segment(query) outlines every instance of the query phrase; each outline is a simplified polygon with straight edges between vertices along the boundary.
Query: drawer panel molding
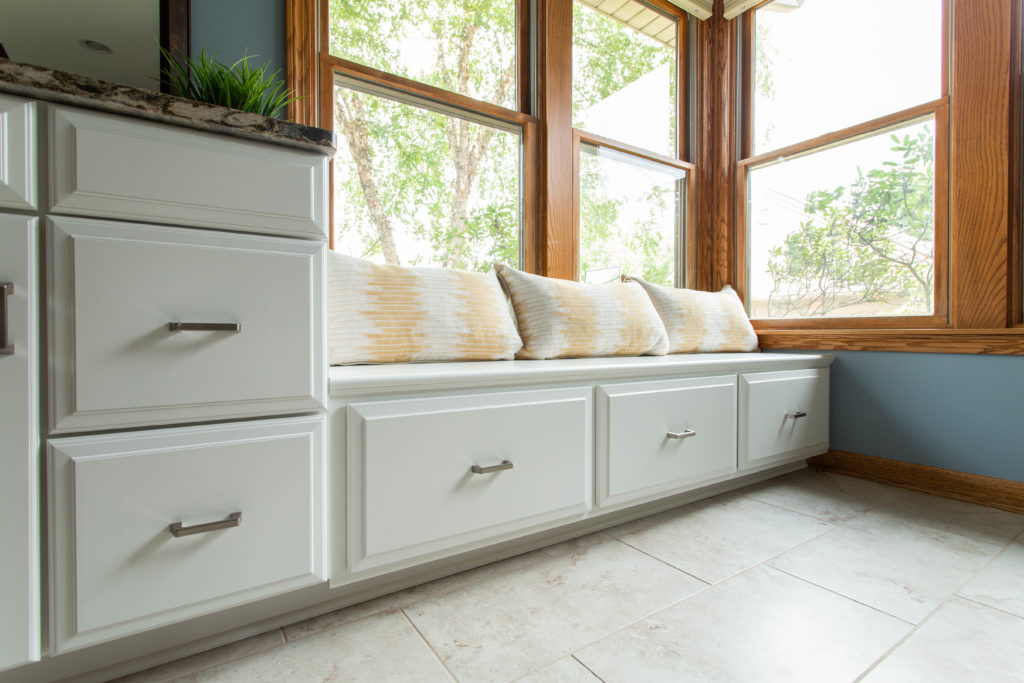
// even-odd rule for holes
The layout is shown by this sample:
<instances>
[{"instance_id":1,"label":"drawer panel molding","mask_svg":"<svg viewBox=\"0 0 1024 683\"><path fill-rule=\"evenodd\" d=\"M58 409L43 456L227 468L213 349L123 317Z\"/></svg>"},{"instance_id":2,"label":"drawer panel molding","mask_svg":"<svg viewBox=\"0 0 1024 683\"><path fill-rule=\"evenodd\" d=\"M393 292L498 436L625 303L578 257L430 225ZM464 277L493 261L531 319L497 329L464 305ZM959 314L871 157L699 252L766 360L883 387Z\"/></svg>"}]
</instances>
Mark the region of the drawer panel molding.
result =
<instances>
[{"instance_id":1,"label":"drawer panel molding","mask_svg":"<svg viewBox=\"0 0 1024 683\"><path fill-rule=\"evenodd\" d=\"M36 123L36 103L0 93L0 208L24 210L34 210L38 208L37 190Z\"/></svg>"},{"instance_id":2,"label":"drawer panel molding","mask_svg":"<svg viewBox=\"0 0 1024 683\"><path fill-rule=\"evenodd\" d=\"M326 576L324 533L324 418L318 417L50 440L48 447L50 475L50 555L52 602L52 644L62 652L322 582Z\"/></svg>"},{"instance_id":3,"label":"drawer panel molding","mask_svg":"<svg viewBox=\"0 0 1024 683\"><path fill-rule=\"evenodd\" d=\"M739 427L739 470L751 470L800 459L823 453L828 449L829 427L829 368L744 374L739 377L739 393L741 416Z\"/></svg>"},{"instance_id":4,"label":"drawer panel molding","mask_svg":"<svg viewBox=\"0 0 1024 683\"><path fill-rule=\"evenodd\" d=\"M323 409L326 399L326 365L323 316L324 245L314 242L58 217L50 219L48 251L51 433L306 412Z\"/></svg>"}]
</instances>

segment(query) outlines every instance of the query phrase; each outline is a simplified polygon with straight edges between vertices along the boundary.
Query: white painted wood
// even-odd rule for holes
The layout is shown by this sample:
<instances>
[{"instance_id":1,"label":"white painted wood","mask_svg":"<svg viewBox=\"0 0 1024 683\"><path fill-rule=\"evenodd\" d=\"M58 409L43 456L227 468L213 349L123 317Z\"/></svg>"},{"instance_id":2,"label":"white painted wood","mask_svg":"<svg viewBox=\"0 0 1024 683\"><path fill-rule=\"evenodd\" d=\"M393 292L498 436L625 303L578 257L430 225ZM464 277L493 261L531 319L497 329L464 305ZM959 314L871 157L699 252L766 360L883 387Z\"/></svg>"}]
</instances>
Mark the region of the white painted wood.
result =
<instances>
[{"instance_id":1,"label":"white painted wood","mask_svg":"<svg viewBox=\"0 0 1024 683\"><path fill-rule=\"evenodd\" d=\"M568 521L582 518L591 505L591 389L572 388L357 403L348 407L348 532L348 571L355 573L388 565L391 569L454 551L557 520ZM493 466L507 459L513 463L513 469L484 474L471 473L471 466ZM335 500L335 523L341 522Z\"/></svg>"},{"instance_id":2,"label":"white painted wood","mask_svg":"<svg viewBox=\"0 0 1024 683\"><path fill-rule=\"evenodd\" d=\"M324 240L327 234L327 155L245 141L124 117L54 106L50 108L51 210L56 213L108 217L206 227L237 231L278 234Z\"/></svg>"},{"instance_id":3,"label":"white painted wood","mask_svg":"<svg viewBox=\"0 0 1024 683\"><path fill-rule=\"evenodd\" d=\"M81 430L314 411L324 408L326 361L323 334L324 244L312 242L59 217L51 219L49 238L50 401L52 434ZM171 332L169 322L240 323L241 332Z\"/></svg>"},{"instance_id":4,"label":"white painted wood","mask_svg":"<svg viewBox=\"0 0 1024 683\"><path fill-rule=\"evenodd\" d=\"M321 582L326 577L323 547L323 417L308 418L49 440L52 604L52 644L59 653ZM240 526L176 538L168 530L174 521L190 525L224 519L233 512L242 512Z\"/></svg>"},{"instance_id":5,"label":"white painted wood","mask_svg":"<svg viewBox=\"0 0 1024 683\"><path fill-rule=\"evenodd\" d=\"M36 125L36 103L0 93L0 208L34 210L38 207L37 196Z\"/></svg>"},{"instance_id":6,"label":"white painted wood","mask_svg":"<svg viewBox=\"0 0 1024 683\"><path fill-rule=\"evenodd\" d=\"M591 383L611 380L662 379L798 369L813 367L827 368L835 357L825 354L714 353L655 356L583 358L577 359L498 361L347 366L330 368L330 394L337 397L400 392L474 389L503 385L535 386L554 382Z\"/></svg>"},{"instance_id":7,"label":"white painted wood","mask_svg":"<svg viewBox=\"0 0 1024 683\"><path fill-rule=\"evenodd\" d=\"M38 660L40 656L40 612L39 559L40 551L38 459L39 446L38 393L39 375L38 370L37 219L0 214L0 282L14 283L14 293L6 298L9 340L14 346L14 355L0 355L0 670Z\"/></svg>"},{"instance_id":8,"label":"white painted wood","mask_svg":"<svg viewBox=\"0 0 1024 683\"><path fill-rule=\"evenodd\" d=\"M734 472L736 468L736 379L735 374L703 378L600 385L597 390L596 444L597 500L599 506L608 506L692 488L697 484ZM691 429L695 435L678 439L668 438L668 432L681 433Z\"/></svg>"},{"instance_id":9,"label":"white painted wood","mask_svg":"<svg viewBox=\"0 0 1024 683\"><path fill-rule=\"evenodd\" d=\"M739 425L739 469L746 470L794 460L825 452L828 448L829 422L829 369L814 369L741 375L739 379L739 399L741 419ZM806 417L796 418L785 416L796 411L806 412Z\"/></svg>"}]
</instances>

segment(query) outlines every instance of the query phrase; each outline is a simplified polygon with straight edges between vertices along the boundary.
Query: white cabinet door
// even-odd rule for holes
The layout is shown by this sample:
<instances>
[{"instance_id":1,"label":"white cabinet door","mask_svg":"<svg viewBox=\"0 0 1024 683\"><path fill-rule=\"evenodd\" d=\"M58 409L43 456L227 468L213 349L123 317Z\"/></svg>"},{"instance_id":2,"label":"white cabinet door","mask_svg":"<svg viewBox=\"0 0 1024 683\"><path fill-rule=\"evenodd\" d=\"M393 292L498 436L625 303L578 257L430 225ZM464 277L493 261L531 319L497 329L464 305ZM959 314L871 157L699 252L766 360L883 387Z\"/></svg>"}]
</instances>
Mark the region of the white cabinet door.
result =
<instances>
[{"instance_id":1,"label":"white cabinet door","mask_svg":"<svg viewBox=\"0 0 1024 683\"><path fill-rule=\"evenodd\" d=\"M0 670L39 659L40 647L38 477L38 401L36 264L37 260L37 219L0 214L0 281L4 286L0 296L0 385Z\"/></svg>"},{"instance_id":2,"label":"white cabinet door","mask_svg":"<svg viewBox=\"0 0 1024 683\"><path fill-rule=\"evenodd\" d=\"M34 102L0 94L0 208L9 208L27 210L33 210L37 208L36 158L35 153L36 133L36 106Z\"/></svg>"},{"instance_id":3,"label":"white cabinet door","mask_svg":"<svg viewBox=\"0 0 1024 683\"><path fill-rule=\"evenodd\" d=\"M672 494L736 471L736 375L699 378L599 385L597 395L597 500L602 507Z\"/></svg>"},{"instance_id":4,"label":"white cabinet door","mask_svg":"<svg viewBox=\"0 0 1024 683\"><path fill-rule=\"evenodd\" d=\"M829 419L829 370L825 368L763 373L748 373L740 376L739 387L740 420L739 425L739 470L760 469L822 453L828 449Z\"/></svg>"}]
</instances>

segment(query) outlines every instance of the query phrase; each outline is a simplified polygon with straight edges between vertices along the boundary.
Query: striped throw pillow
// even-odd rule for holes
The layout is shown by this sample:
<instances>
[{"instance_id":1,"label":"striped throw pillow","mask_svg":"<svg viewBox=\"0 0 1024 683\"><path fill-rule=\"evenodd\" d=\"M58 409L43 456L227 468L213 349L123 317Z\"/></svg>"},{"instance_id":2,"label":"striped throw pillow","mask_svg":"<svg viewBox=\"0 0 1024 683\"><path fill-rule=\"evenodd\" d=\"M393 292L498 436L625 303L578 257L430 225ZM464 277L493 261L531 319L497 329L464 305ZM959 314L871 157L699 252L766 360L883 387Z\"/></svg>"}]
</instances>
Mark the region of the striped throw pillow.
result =
<instances>
[{"instance_id":1,"label":"striped throw pillow","mask_svg":"<svg viewBox=\"0 0 1024 683\"><path fill-rule=\"evenodd\" d=\"M381 363L512 359L522 346L503 291L494 273L476 273L436 268L414 268L374 264L330 251L328 275L329 358L332 365Z\"/></svg>"},{"instance_id":2,"label":"striped throw pillow","mask_svg":"<svg viewBox=\"0 0 1024 683\"><path fill-rule=\"evenodd\" d=\"M502 264L496 264L495 269L511 298L524 347L516 357L526 359L542 359L572 357L662 355L667 351L668 341L664 327L643 289L635 283L622 283L590 285L525 273Z\"/></svg>"},{"instance_id":3,"label":"striped throw pillow","mask_svg":"<svg viewBox=\"0 0 1024 683\"><path fill-rule=\"evenodd\" d=\"M751 351L758 348L758 339L741 302L735 291L728 285L719 292L708 292L667 287L647 282L639 278L627 276L626 279L640 284L650 297L666 328L669 340L669 353Z\"/></svg>"}]
</instances>

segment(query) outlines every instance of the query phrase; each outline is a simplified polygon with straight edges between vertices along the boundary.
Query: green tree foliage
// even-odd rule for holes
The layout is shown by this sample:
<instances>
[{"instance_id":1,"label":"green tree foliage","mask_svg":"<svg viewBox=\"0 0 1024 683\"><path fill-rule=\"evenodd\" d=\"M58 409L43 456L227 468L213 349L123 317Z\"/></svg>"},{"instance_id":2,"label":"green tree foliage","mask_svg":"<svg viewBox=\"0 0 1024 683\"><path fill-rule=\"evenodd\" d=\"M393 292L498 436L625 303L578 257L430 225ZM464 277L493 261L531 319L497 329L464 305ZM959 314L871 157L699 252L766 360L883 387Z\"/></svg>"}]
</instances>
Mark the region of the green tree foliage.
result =
<instances>
[{"instance_id":1,"label":"green tree foliage","mask_svg":"<svg viewBox=\"0 0 1024 683\"><path fill-rule=\"evenodd\" d=\"M809 193L805 200L805 216L798 229L787 236L784 243L771 251L768 269L774 284L769 304L769 317L823 316L839 309L863 303L885 303L896 313L914 314L931 313L934 282L934 136L928 128L914 135L890 136L896 161L888 161L864 174L859 168L856 179L848 185Z\"/></svg>"}]
</instances>

